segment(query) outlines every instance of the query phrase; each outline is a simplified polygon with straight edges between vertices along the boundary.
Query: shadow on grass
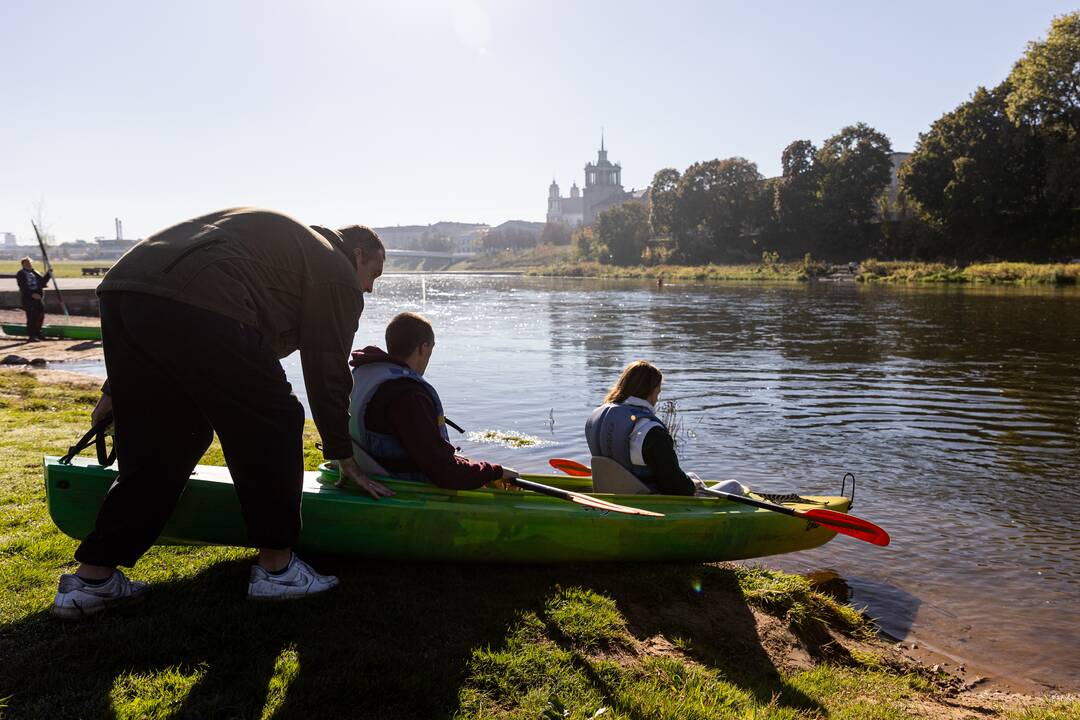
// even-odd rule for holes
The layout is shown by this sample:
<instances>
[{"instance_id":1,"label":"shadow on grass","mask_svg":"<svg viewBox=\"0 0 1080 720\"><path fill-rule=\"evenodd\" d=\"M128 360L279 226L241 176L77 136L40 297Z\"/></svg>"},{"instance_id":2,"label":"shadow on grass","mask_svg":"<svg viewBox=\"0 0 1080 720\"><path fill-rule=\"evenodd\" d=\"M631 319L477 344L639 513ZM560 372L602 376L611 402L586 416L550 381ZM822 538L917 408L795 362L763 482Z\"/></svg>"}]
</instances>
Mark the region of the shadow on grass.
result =
<instances>
[{"instance_id":1,"label":"shadow on grass","mask_svg":"<svg viewBox=\"0 0 1080 720\"><path fill-rule=\"evenodd\" d=\"M399 564L314 556L308 558L318 570L338 574L343 583L336 591L299 602L259 605L244 601L248 564L242 561L222 562L188 579L154 585L144 602L78 623L58 622L43 612L0 627L0 697L10 694L9 717L117 717L110 698L125 677L152 677L169 670L198 679L151 717L260 718L270 701L274 717L448 717L455 713L473 649L502 645L508 630L525 611L540 612L556 586L581 586L612 596L634 635L643 640L659 635L688 639L687 654L751 692L763 704L771 700L800 709L821 709L815 702L785 684L758 640L753 617L730 570L706 566L500 566ZM294 660L293 672L284 682L274 668L285 650ZM139 698L155 695L152 687L142 688Z\"/></svg>"},{"instance_id":2,"label":"shadow on grass","mask_svg":"<svg viewBox=\"0 0 1080 720\"><path fill-rule=\"evenodd\" d=\"M785 682L762 643L754 616L747 604L734 573L726 567L706 565L661 565L657 566L605 566L602 572L584 573L576 583L612 597L628 623L628 630L638 639L644 641L660 636L670 641L680 641L680 651L702 665L718 672L725 679L745 689L763 706L771 702L801 710L821 710L820 704Z\"/></svg>"}]
</instances>

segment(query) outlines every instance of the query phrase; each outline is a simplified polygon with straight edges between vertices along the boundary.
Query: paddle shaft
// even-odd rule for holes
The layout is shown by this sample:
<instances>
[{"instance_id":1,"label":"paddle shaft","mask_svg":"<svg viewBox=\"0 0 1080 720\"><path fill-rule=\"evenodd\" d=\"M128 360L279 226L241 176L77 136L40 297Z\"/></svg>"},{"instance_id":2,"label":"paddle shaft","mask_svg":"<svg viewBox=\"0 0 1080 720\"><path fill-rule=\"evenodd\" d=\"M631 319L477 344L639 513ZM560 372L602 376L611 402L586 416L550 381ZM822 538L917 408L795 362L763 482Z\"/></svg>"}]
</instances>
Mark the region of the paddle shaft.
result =
<instances>
[{"instance_id":1,"label":"paddle shaft","mask_svg":"<svg viewBox=\"0 0 1080 720\"><path fill-rule=\"evenodd\" d=\"M580 493L574 492L524 479L520 477L504 479L504 481L522 489L587 506L597 509L626 514L660 517L664 514L621 505Z\"/></svg>"},{"instance_id":2,"label":"paddle shaft","mask_svg":"<svg viewBox=\"0 0 1080 720\"><path fill-rule=\"evenodd\" d=\"M46 248L43 239L35 222L31 221L43 257L43 261L47 271L51 270L51 264L48 258ZM52 279L55 291L65 317L70 317L54 274Z\"/></svg>"},{"instance_id":3,"label":"paddle shaft","mask_svg":"<svg viewBox=\"0 0 1080 720\"><path fill-rule=\"evenodd\" d=\"M714 496L756 507L781 513L795 517L799 517L800 511L781 505L757 500L745 496L707 488L703 488L704 492Z\"/></svg>"},{"instance_id":4,"label":"paddle shaft","mask_svg":"<svg viewBox=\"0 0 1080 720\"><path fill-rule=\"evenodd\" d=\"M573 492L527 480L519 477L506 480L508 483L524 489L564 500L572 500Z\"/></svg>"}]
</instances>

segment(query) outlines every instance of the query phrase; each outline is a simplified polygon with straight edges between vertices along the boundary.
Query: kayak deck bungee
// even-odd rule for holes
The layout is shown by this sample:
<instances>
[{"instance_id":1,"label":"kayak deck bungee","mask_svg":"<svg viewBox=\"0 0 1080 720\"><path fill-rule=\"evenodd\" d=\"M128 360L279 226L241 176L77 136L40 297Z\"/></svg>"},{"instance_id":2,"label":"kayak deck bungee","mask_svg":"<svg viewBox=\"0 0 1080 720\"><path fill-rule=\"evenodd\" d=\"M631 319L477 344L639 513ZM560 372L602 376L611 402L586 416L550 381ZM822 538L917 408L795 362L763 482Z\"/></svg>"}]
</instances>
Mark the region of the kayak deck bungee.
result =
<instances>
[{"instance_id":1,"label":"kayak deck bungee","mask_svg":"<svg viewBox=\"0 0 1080 720\"><path fill-rule=\"evenodd\" d=\"M45 337L80 340L102 340L101 326L65 325L43 325L41 334ZM14 324L2 323L0 327L7 336L27 336L28 332L26 324Z\"/></svg>"},{"instance_id":2,"label":"kayak deck bungee","mask_svg":"<svg viewBox=\"0 0 1080 720\"><path fill-rule=\"evenodd\" d=\"M815 523L718 499L649 495L617 495L597 493L596 498L662 513L665 517L644 517L597 511L559 499L520 490L482 489L470 491L447 490L428 484L378 477L397 494L377 501L360 492L333 487L337 473L324 467L321 473L305 472L302 505L303 527L296 550L401 560L512 563L605 562L704 562L755 558L818 547L832 539L836 533ZM157 544L249 546L232 480L226 467L199 465L189 481ZM44 464L48 509L55 524L66 534L78 540L90 533L103 498L117 473L80 457L67 466L54 457L45 457ZM528 479L569 490L588 490L588 480L551 475L526 475ZM846 512L848 497L807 497L815 506Z\"/></svg>"}]
</instances>

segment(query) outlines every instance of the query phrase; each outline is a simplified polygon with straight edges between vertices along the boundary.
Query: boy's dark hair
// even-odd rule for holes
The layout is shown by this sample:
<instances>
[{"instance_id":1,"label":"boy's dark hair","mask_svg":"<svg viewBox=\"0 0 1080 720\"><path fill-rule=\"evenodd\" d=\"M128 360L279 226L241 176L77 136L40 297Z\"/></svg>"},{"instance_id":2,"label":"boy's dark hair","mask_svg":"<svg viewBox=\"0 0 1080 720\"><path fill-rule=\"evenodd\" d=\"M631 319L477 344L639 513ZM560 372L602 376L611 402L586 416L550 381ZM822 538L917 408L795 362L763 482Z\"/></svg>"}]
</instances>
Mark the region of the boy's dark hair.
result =
<instances>
[{"instance_id":1,"label":"boy's dark hair","mask_svg":"<svg viewBox=\"0 0 1080 720\"><path fill-rule=\"evenodd\" d=\"M346 250L350 251L359 248L366 258L378 251L385 257L385 248L380 238L371 228L361 225L351 225L337 229L337 233L341 236Z\"/></svg>"},{"instance_id":2,"label":"boy's dark hair","mask_svg":"<svg viewBox=\"0 0 1080 720\"><path fill-rule=\"evenodd\" d=\"M435 339L433 327L428 320L419 314L408 312L404 312L395 316L386 327L385 337L388 354L400 360L410 356L423 342L434 343Z\"/></svg>"}]
</instances>

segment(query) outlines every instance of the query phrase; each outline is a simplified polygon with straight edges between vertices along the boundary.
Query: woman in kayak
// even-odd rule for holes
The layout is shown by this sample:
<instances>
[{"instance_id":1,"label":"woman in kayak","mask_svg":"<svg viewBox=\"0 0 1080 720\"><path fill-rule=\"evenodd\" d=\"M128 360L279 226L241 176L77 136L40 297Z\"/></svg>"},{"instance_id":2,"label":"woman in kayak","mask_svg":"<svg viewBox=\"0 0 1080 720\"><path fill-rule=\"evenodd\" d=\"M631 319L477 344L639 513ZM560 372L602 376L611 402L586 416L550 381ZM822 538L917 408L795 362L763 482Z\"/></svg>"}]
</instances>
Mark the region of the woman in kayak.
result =
<instances>
[{"instance_id":1,"label":"woman in kayak","mask_svg":"<svg viewBox=\"0 0 1080 720\"><path fill-rule=\"evenodd\" d=\"M592 455L610 458L632 473L654 492L667 495L695 495L696 483L680 467L670 432L656 414L655 405L661 392L662 374L655 366L643 360L637 360L626 366L604 399L604 403L593 412L586 424L586 436Z\"/></svg>"}]
</instances>

